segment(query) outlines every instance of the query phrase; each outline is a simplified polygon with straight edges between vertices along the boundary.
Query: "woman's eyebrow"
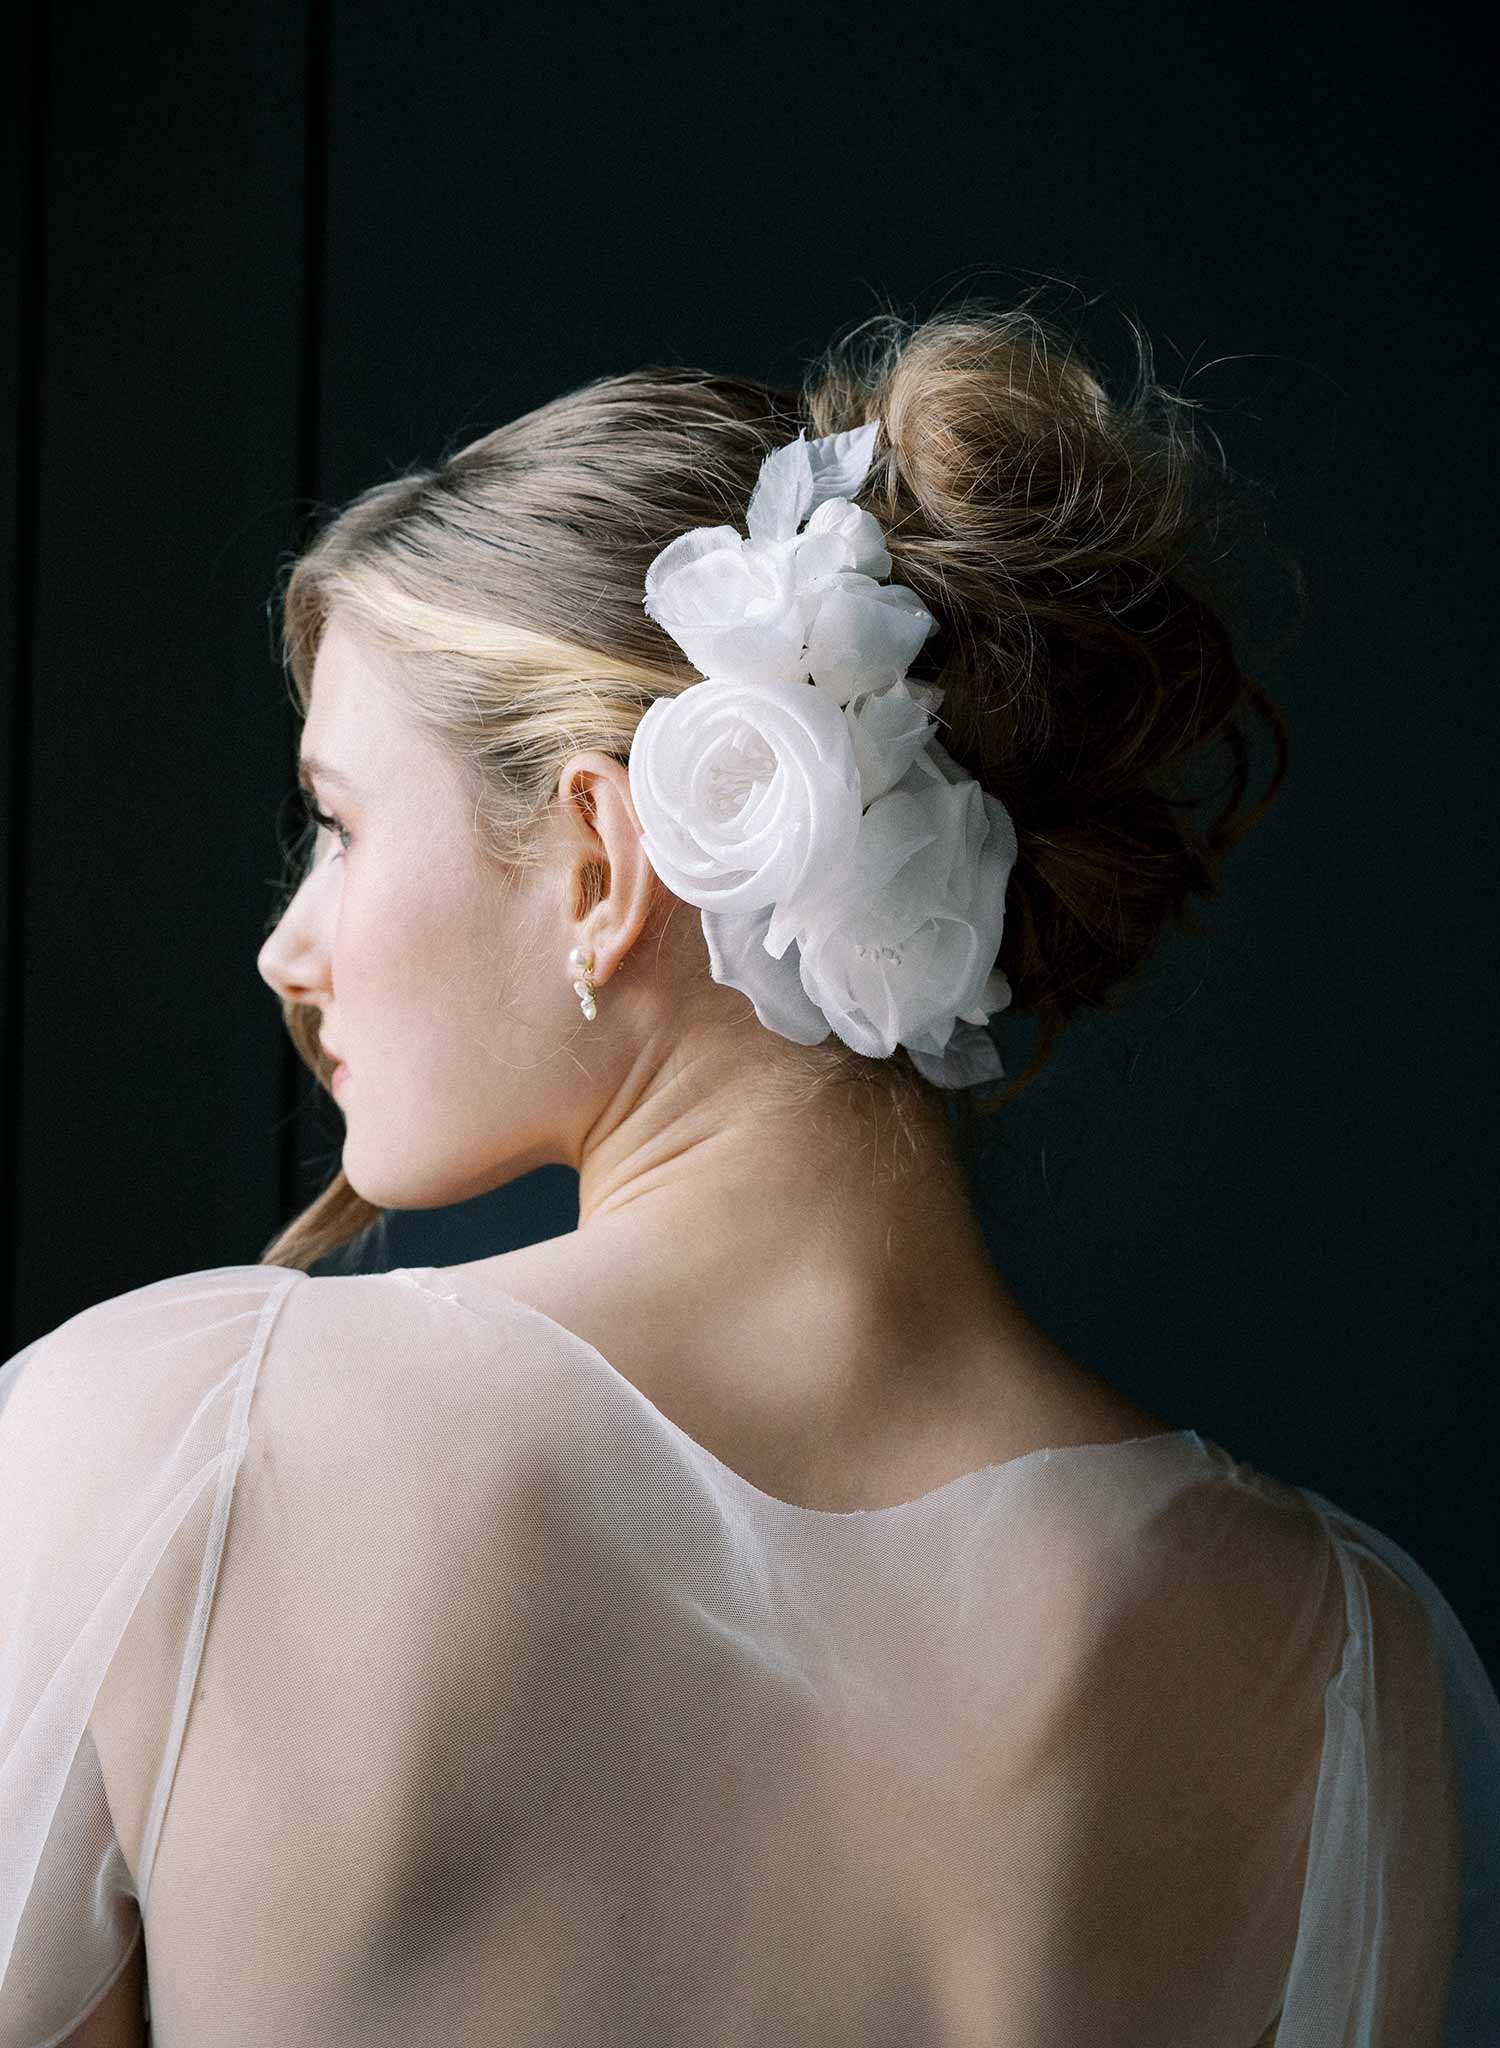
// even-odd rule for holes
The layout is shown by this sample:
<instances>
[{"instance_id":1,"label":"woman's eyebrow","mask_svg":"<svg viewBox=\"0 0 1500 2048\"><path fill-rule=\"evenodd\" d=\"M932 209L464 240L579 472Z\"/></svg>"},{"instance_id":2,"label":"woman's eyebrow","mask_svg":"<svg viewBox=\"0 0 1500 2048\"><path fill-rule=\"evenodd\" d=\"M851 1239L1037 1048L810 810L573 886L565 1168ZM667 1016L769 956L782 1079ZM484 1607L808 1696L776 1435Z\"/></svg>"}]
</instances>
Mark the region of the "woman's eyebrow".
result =
<instances>
[{"instance_id":1,"label":"woman's eyebrow","mask_svg":"<svg viewBox=\"0 0 1500 2048\"><path fill-rule=\"evenodd\" d=\"M322 782L339 788L351 795L361 794L356 785L338 770L326 765L312 755L299 756L299 781L304 783L314 777Z\"/></svg>"}]
</instances>

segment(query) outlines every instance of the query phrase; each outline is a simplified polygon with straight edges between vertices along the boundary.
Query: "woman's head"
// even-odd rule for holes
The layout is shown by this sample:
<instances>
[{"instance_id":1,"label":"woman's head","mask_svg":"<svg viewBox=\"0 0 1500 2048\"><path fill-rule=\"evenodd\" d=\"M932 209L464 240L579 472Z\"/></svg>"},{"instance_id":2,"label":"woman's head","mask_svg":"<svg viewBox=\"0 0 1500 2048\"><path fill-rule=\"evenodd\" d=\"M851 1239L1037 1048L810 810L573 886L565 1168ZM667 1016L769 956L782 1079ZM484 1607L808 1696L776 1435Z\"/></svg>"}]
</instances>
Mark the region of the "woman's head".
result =
<instances>
[{"instance_id":1,"label":"woman's head","mask_svg":"<svg viewBox=\"0 0 1500 2048\"><path fill-rule=\"evenodd\" d=\"M645 1020L620 1014L613 976L666 901L642 849L623 768L599 751L570 754L556 801L533 832L528 867L508 875L481 845L474 826L474 792L456 756L412 720L401 699L400 658L364 640L335 608L320 636L302 748L303 772L322 818L320 842L302 887L261 951L260 970L285 999L316 1013L322 1072L347 1064L335 1091L347 1121L343 1173L374 1206L427 1207L465 1199L544 1162L576 1155L597 1090L612 1092L625 1077ZM583 1022L565 955L577 937L597 953L595 974L613 1026L570 1059L568 1049ZM608 902L589 900L607 875Z\"/></svg>"},{"instance_id":2,"label":"woman's head","mask_svg":"<svg viewBox=\"0 0 1500 2048\"><path fill-rule=\"evenodd\" d=\"M882 523L894 570L939 622L910 675L942 686L942 745L1011 811L1019 837L999 964L1040 1028L1037 1055L1000 1104L1033 1079L1072 1013L1117 1004L1173 922L1196 929L1187 900L1216 893L1222 857L1272 797L1285 769L1286 735L1275 705L1239 668L1204 555L1220 529L1213 468L1145 367L1128 402L1112 403L1071 344L1029 310L969 307L911 328L892 319L828 354L796 395L744 379L666 367L599 379L501 427L424 472L374 486L332 521L293 568L285 595L285 650L306 722L302 751L341 770L358 794L314 780L319 803L353 838L326 835L261 957L303 1058L326 1082L329 1047L350 1062L344 1171L262 1257L304 1265L351 1241L389 1206L430 1206L486 1191L547 1160L572 1159L595 1104L658 1060L681 1077L734 1061L752 1101L872 1099L916 1126L945 1106L900 1050L888 1061L865 1060L835 1038L806 1049L763 1030L743 995L712 983L698 912L672 898L641 855L625 763L647 705L701 679L642 606L646 569L667 543L692 527L740 528L765 455L789 440L881 421L875 459L859 499ZM1235 769L1228 803L1206 828L1190 823L1189 771L1218 742ZM1246 812L1246 713L1268 719L1278 751L1270 787ZM566 956L580 936L596 951L601 1021L582 1021Z\"/></svg>"}]
</instances>

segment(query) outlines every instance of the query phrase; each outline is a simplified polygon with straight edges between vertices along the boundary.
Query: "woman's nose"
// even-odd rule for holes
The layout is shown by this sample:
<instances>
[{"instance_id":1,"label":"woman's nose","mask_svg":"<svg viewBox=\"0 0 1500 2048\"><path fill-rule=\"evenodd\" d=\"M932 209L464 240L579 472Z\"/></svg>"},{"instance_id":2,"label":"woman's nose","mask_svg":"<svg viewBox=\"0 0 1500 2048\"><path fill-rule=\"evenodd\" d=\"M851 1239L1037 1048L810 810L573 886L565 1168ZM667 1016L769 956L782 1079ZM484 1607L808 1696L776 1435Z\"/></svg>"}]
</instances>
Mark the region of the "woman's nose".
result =
<instances>
[{"instance_id":1,"label":"woman's nose","mask_svg":"<svg viewBox=\"0 0 1500 2048\"><path fill-rule=\"evenodd\" d=\"M319 994L322 975L320 958L306 934L300 932L288 914L283 917L261 948L257 958L257 968L262 977L279 996L296 1001L310 1001Z\"/></svg>"}]
</instances>

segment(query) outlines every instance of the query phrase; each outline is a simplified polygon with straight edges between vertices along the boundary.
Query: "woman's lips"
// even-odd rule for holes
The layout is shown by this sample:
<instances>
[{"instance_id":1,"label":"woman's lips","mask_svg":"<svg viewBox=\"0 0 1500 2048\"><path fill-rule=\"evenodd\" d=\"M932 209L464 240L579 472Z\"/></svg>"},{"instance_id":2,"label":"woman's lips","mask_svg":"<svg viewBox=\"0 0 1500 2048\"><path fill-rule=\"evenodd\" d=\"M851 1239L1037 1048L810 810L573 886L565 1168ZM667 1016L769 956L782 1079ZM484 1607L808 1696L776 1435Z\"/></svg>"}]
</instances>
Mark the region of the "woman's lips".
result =
<instances>
[{"instance_id":1,"label":"woman's lips","mask_svg":"<svg viewBox=\"0 0 1500 2048\"><path fill-rule=\"evenodd\" d=\"M345 1063L340 1062L334 1069L330 1077L330 1091L336 1089L340 1083L348 1078L348 1069Z\"/></svg>"}]
</instances>

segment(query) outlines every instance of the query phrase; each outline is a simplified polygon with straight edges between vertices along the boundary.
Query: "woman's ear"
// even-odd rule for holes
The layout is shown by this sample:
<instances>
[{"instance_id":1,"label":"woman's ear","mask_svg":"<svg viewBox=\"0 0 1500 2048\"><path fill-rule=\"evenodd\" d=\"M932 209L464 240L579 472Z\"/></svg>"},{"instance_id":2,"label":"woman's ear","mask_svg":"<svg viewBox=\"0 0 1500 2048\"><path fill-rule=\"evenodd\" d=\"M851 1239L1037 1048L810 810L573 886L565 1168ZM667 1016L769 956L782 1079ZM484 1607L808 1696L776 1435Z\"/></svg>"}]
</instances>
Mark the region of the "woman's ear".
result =
<instances>
[{"instance_id":1,"label":"woman's ear","mask_svg":"<svg viewBox=\"0 0 1500 2048\"><path fill-rule=\"evenodd\" d=\"M626 765L596 749L572 755L560 773L557 794L569 864L564 897L569 916L578 920L578 942L594 954L593 982L601 987L633 948L658 901L661 885L645 853L640 820L632 802Z\"/></svg>"}]
</instances>

